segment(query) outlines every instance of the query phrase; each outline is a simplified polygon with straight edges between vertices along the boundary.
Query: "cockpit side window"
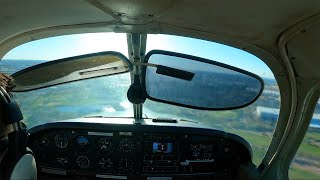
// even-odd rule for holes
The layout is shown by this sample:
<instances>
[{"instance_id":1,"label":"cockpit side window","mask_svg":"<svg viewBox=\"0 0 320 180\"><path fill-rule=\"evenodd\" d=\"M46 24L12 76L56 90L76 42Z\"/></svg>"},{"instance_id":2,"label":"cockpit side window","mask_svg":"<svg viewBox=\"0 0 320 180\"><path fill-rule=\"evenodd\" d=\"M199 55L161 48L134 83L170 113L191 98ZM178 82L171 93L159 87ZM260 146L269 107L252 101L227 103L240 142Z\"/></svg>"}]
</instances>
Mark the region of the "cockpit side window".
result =
<instances>
[{"instance_id":1,"label":"cockpit side window","mask_svg":"<svg viewBox=\"0 0 320 180\"><path fill-rule=\"evenodd\" d=\"M291 165L289 169L289 179L320 179L320 101L318 101L317 105L310 124L306 134L301 145L300 146L294 158L291 163Z\"/></svg>"}]
</instances>

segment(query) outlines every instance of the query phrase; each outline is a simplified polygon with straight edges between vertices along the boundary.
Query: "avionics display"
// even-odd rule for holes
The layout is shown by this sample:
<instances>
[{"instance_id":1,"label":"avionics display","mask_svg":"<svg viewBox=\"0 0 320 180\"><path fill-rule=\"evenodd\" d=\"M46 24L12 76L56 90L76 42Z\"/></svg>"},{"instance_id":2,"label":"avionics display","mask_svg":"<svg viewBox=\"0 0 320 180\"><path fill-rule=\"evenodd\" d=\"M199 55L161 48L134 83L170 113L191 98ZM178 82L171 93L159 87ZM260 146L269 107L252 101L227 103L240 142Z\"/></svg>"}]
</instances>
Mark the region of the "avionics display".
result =
<instances>
[{"instance_id":1,"label":"avionics display","mask_svg":"<svg viewBox=\"0 0 320 180\"><path fill-rule=\"evenodd\" d=\"M157 142L153 142L153 153L172 153L173 151L173 143L167 143Z\"/></svg>"}]
</instances>

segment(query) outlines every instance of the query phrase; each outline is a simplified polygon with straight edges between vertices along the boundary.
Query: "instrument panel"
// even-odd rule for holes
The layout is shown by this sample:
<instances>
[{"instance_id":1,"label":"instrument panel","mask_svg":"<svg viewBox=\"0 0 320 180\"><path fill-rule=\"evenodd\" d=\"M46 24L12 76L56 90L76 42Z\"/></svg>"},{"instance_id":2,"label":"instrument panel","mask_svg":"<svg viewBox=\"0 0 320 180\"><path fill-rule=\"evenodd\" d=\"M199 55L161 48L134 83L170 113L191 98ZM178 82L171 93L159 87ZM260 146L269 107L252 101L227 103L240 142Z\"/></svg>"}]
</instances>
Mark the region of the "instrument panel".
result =
<instances>
[{"instance_id":1,"label":"instrument panel","mask_svg":"<svg viewBox=\"0 0 320 180\"><path fill-rule=\"evenodd\" d=\"M249 144L243 139L238 136L220 131L195 128L173 127L166 127L146 125L117 125L99 126L99 128L84 128L90 127L90 123L85 126L81 125L78 129L76 125L72 127L57 128L58 124L53 124L45 127L37 128L30 133L29 141L29 146L34 152L40 172L51 174L66 175L73 175L94 176L98 178L113 178L118 179L117 177L128 179L132 178L143 177L169 176L172 177L195 176L196 180L197 175L221 178L231 178L235 176L240 165L251 163L251 150Z\"/></svg>"}]
</instances>

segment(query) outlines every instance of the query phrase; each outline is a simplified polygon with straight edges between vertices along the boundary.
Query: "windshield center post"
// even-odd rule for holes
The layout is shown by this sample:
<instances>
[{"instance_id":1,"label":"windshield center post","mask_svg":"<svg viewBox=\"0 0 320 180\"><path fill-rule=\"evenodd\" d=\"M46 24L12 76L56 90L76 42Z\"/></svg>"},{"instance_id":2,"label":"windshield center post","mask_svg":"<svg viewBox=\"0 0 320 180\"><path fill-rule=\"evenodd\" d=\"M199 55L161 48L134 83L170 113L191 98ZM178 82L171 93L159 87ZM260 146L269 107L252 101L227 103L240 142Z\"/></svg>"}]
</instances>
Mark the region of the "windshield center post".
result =
<instances>
[{"instance_id":1,"label":"windshield center post","mask_svg":"<svg viewBox=\"0 0 320 180\"><path fill-rule=\"evenodd\" d=\"M131 34L127 34L128 51L130 61L134 64L137 63L141 63L145 55L146 47L146 38L147 38L146 34L137 34L133 33ZM137 124L141 124L142 120L143 108L143 102L141 103L133 103L134 117L134 123ZM141 73L142 75L141 65L134 65L133 68L133 72L131 72L131 82L132 86L135 82L142 82L142 78Z\"/></svg>"}]
</instances>

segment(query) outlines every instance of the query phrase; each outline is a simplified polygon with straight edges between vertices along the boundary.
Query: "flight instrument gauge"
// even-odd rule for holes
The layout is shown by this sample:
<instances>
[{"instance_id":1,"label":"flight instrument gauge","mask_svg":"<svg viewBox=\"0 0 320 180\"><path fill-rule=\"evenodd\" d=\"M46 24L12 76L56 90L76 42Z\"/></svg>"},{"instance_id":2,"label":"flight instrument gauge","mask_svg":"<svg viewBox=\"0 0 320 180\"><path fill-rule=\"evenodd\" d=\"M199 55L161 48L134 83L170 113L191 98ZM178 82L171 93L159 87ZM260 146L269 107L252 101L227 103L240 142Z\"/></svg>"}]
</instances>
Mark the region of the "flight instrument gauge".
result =
<instances>
[{"instance_id":1,"label":"flight instrument gauge","mask_svg":"<svg viewBox=\"0 0 320 180\"><path fill-rule=\"evenodd\" d=\"M62 134L58 134L54 137L54 141L57 147L60 147L58 148L63 149L67 147L69 142L68 137L66 135Z\"/></svg>"},{"instance_id":2,"label":"flight instrument gauge","mask_svg":"<svg viewBox=\"0 0 320 180\"><path fill-rule=\"evenodd\" d=\"M126 158L123 158L119 160L118 168L120 172L129 172L133 171L134 164L133 161Z\"/></svg>"},{"instance_id":3,"label":"flight instrument gauge","mask_svg":"<svg viewBox=\"0 0 320 180\"><path fill-rule=\"evenodd\" d=\"M121 139L119 146L121 151L124 152L129 152L133 151L135 147L134 146L134 141L132 139L128 138L125 138Z\"/></svg>"},{"instance_id":4,"label":"flight instrument gauge","mask_svg":"<svg viewBox=\"0 0 320 180\"><path fill-rule=\"evenodd\" d=\"M79 155L81 156L78 156L76 160L77 166L81 168L82 169L86 169L90 167L90 161L88 157L83 155Z\"/></svg>"},{"instance_id":5,"label":"flight instrument gauge","mask_svg":"<svg viewBox=\"0 0 320 180\"><path fill-rule=\"evenodd\" d=\"M78 136L80 137L77 137L76 141L78 145L83 146L87 146L89 143L89 141L87 137L83 136Z\"/></svg>"},{"instance_id":6,"label":"flight instrument gauge","mask_svg":"<svg viewBox=\"0 0 320 180\"><path fill-rule=\"evenodd\" d=\"M98 165L101 169L106 169L111 170L113 165L113 164L110 158L104 158L104 157L100 159L99 158Z\"/></svg>"},{"instance_id":7,"label":"flight instrument gauge","mask_svg":"<svg viewBox=\"0 0 320 180\"><path fill-rule=\"evenodd\" d=\"M49 142L49 137L47 135L43 135L41 139L41 145L47 146Z\"/></svg>"},{"instance_id":8,"label":"flight instrument gauge","mask_svg":"<svg viewBox=\"0 0 320 180\"><path fill-rule=\"evenodd\" d=\"M105 137L103 137L99 139L98 144L98 148L102 151L107 152L105 151L110 151L111 149L112 144L109 138Z\"/></svg>"}]
</instances>

